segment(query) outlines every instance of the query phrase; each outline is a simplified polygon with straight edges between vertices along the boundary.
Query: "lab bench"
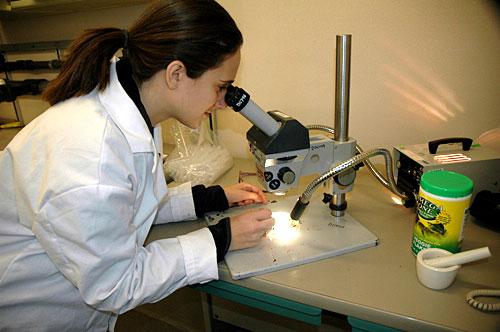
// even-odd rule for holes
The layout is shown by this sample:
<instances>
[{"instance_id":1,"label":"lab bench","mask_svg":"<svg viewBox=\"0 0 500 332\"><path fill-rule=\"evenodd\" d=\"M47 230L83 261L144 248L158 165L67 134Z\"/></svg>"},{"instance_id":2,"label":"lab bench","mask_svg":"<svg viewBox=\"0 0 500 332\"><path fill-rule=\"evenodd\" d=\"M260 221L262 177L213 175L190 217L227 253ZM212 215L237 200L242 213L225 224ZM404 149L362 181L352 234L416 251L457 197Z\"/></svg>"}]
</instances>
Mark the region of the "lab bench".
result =
<instances>
[{"instance_id":1,"label":"lab bench","mask_svg":"<svg viewBox=\"0 0 500 332\"><path fill-rule=\"evenodd\" d=\"M420 284L416 276L415 259L410 247L416 211L396 204L392 199L394 195L377 182L366 168L361 168L357 175L353 192L347 193L347 212L379 238L380 243L376 246L298 266L239 280L233 280L224 261L219 264L219 281L192 287L206 294L247 305L314 325L321 324L322 311L346 316L354 331L482 331L500 331L500 312L485 312L474 309L465 302L465 294L474 289L500 289L500 235L498 230L481 225L470 216L464 234L463 251L488 246L492 254L490 258L461 266L455 281L449 288L437 291L429 289ZM206 220L200 220L153 226L147 241L179 235L206 226ZM235 158L233 167L217 181L222 187L237 183L239 172L255 172L251 160ZM290 191L287 196L299 196L315 176L301 177L300 186ZM246 182L257 184L256 177L245 177ZM268 199L281 199L266 193ZM498 298L484 300L496 303Z\"/></svg>"}]
</instances>

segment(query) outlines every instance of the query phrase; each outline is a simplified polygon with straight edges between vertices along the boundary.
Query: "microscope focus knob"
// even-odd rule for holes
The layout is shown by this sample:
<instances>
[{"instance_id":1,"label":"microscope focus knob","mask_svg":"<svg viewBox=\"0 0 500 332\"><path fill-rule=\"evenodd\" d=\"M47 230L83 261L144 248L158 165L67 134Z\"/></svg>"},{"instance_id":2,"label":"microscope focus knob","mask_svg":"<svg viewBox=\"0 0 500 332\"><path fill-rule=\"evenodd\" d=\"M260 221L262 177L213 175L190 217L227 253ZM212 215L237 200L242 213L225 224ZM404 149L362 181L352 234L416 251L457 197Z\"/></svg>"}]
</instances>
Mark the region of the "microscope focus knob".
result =
<instances>
[{"instance_id":1,"label":"microscope focus knob","mask_svg":"<svg viewBox=\"0 0 500 332\"><path fill-rule=\"evenodd\" d=\"M354 182L356 175L356 174L355 170L351 168L334 177L335 182L342 186L348 186Z\"/></svg>"},{"instance_id":2,"label":"microscope focus knob","mask_svg":"<svg viewBox=\"0 0 500 332\"><path fill-rule=\"evenodd\" d=\"M278 172L278 178L284 183L288 184L292 184L295 180L295 173L288 167L282 167Z\"/></svg>"}]
</instances>

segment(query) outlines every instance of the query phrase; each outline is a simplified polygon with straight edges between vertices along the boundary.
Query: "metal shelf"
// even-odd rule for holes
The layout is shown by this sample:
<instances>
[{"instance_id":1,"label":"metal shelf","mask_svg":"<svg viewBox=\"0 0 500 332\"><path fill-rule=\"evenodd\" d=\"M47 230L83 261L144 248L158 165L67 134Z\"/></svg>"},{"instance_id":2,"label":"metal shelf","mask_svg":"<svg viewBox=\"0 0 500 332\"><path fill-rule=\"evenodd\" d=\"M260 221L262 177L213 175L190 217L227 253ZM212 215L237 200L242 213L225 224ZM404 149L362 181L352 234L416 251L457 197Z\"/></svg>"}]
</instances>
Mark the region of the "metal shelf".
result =
<instances>
[{"instance_id":1,"label":"metal shelf","mask_svg":"<svg viewBox=\"0 0 500 332\"><path fill-rule=\"evenodd\" d=\"M47 41L28 43L6 44L0 44L0 52L20 52L41 51L54 50L59 49L63 49L67 48L72 41L70 40L63 40L59 41Z\"/></svg>"},{"instance_id":2,"label":"metal shelf","mask_svg":"<svg viewBox=\"0 0 500 332\"><path fill-rule=\"evenodd\" d=\"M25 18L64 14L117 7L129 6L148 3L152 0L0 0L0 19L5 20L12 20Z\"/></svg>"}]
</instances>

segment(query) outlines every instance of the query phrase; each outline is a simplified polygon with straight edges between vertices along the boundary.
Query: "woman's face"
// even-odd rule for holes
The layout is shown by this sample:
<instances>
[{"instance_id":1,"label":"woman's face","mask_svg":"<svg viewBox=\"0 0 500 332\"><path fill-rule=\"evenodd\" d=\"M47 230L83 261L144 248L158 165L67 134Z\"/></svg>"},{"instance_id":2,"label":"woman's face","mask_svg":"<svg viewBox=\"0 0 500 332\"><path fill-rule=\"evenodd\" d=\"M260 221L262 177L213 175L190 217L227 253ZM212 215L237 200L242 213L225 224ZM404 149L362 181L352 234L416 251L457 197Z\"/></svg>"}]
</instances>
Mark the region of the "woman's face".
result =
<instances>
[{"instance_id":1,"label":"woman's face","mask_svg":"<svg viewBox=\"0 0 500 332\"><path fill-rule=\"evenodd\" d=\"M181 95L176 113L172 116L183 124L193 129L198 128L203 120L207 118L216 109L223 109L227 107L224 97L225 97L226 89L234 80L240 63L240 49L230 56L218 67L207 71L201 76L195 79L187 78L178 88Z\"/></svg>"}]
</instances>

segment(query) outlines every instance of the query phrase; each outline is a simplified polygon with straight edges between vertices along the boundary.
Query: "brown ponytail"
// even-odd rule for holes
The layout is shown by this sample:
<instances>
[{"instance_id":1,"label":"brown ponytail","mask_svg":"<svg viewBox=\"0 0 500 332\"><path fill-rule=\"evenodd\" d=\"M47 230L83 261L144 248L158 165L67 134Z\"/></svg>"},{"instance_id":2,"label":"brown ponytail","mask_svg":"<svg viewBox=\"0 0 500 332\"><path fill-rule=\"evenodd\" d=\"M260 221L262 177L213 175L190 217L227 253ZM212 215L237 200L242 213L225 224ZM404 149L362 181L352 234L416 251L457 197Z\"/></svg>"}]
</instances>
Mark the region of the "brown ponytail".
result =
<instances>
[{"instance_id":1,"label":"brown ponytail","mask_svg":"<svg viewBox=\"0 0 500 332\"><path fill-rule=\"evenodd\" d=\"M139 84L149 79L157 72L167 67L171 61L180 60L186 65L188 77L195 78L200 76L207 70L219 66L227 57L237 51L243 42L242 36L234 21L223 7L213 0L160 0L152 4L136 21L128 31L126 56L132 66L135 80ZM52 105L56 103L70 98L87 94L95 88L102 90L106 88L109 82L110 59L117 51L124 46L126 33L121 29L113 28L88 29L68 48L60 74L43 93L42 98Z\"/></svg>"},{"instance_id":2,"label":"brown ponytail","mask_svg":"<svg viewBox=\"0 0 500 332\"><path fill-rule=\"evenodd\" d=\"M91 29L84 31L82 35L74 41L66 51L63 64L60 73L57 78L50 83L43 93L42 98L52 105L56 103L70 98L87 94L97 87L102 90L106 87L109 81L110 71L110 61L114 54L123 46L125 36L122 30L115 28L100 28L98 29Z\"/></svg>"}]
</instances>

